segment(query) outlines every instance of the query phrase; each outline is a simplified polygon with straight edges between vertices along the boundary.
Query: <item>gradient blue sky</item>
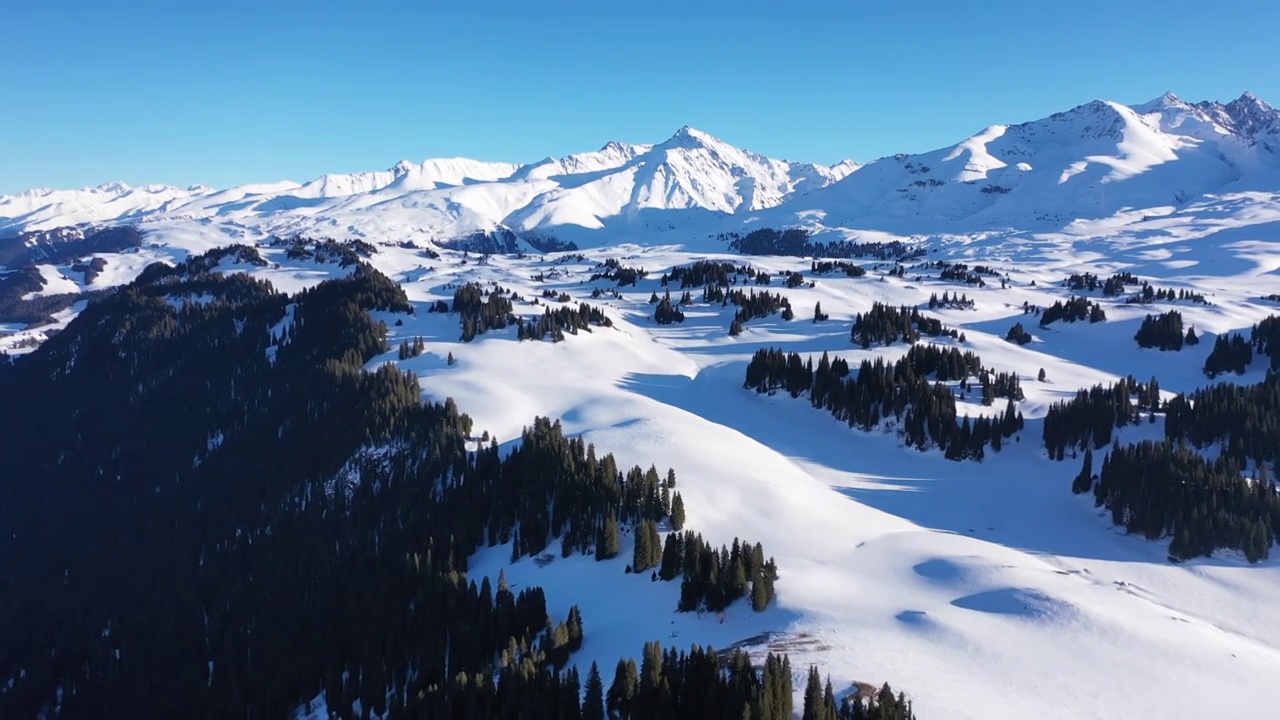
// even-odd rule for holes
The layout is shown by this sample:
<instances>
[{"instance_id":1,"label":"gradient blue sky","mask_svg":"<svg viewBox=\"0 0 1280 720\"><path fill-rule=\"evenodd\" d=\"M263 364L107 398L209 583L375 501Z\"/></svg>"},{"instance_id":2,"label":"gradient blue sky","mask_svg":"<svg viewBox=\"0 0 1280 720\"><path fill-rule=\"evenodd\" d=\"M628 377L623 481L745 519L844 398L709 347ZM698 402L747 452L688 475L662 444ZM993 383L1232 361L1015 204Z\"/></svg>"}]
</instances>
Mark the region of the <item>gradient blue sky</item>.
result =
<instances>
[{"instance_id":1,"label":"gradient blue sky","mask_svg":"<svg viewBox=\"0 0 1280 720\"><path fill-rule=\"evenodd\" d=\"M0 194L35 186L76 187L115 180L220 186L389 167L398 160L454 155L522 162L596 148L610 140L657 143L687 123L739 146L785 159L828 162L926 150L952 143L988 125L1033 119L1096 98L1143 102L1169 89L1189 100L1234 98L1246 89L1280 105L1280 67L1275 52L1280 3L1124 0L1053 3L972 0L968 2L758 2L754 0L638 3L529 1L415 2L64 2L11 2L0 28L5 106L0 112Z\"/></svg>"}]
</instances>

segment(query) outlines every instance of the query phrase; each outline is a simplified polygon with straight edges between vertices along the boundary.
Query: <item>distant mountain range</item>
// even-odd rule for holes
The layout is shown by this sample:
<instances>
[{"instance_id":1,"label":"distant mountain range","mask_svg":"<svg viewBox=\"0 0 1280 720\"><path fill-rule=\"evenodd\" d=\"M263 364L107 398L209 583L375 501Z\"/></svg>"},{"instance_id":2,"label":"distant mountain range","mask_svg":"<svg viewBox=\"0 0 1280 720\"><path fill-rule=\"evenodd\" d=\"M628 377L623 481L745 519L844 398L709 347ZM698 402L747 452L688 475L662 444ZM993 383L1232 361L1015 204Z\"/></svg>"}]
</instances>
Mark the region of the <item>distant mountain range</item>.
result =
<instances>
[{"instance_id":1,"label":"distant mountain range","mask_svg":"<svg viewBox=\"0 0 1280 720\"><path fill-rule=\"evenodd\" d=\"M1125 209L1174 208L1207 194L1251 191L1280 192L1280 112L1250 93L1230 102L1188 103L1171 94L1137 106L1097 100L1049 117L1016 125L993 125L954 145L927 153L886 157L862 166L850 160L830 166L773 159L738 148L688 126L656 145L609 142L598 150L523 165L454 158L399 163L385 171L325 175L303 184L288 181L224 189L114 183L78 190L37 189L0 197L0 235L84 224L137 223L144 231L191 223L232 234L290 234L420 240L443 244L478 233L507 232L521 238L553 238L586 246L622 241L655 241L668 234L709 234L758 225L880 229L908 233L965 232L996 228L1054 229L1080 218L1103 218Z\"/></svg>"}]
</instances>

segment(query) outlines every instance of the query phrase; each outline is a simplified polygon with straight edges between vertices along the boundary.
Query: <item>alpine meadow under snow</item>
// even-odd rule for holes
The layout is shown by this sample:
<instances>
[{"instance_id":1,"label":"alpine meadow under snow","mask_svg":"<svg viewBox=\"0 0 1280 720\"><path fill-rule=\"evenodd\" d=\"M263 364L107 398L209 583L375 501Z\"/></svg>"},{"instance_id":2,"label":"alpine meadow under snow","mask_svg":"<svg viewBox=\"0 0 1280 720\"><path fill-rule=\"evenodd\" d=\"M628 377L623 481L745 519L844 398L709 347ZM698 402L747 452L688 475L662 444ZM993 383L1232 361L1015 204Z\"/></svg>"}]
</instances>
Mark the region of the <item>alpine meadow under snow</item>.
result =
<instances>
[{"instance_id":1,"label":"alpine meadow under snow","mask_svg":"<svg viewBox=\"0 0 1280 720\"><path fill-rule=\"evenodd\" d=\"M425 400L454 403L473 419L477 454L493 440L508 454L535 417L549 417L623 466L673 468L691 528L716 546L747 538L777 561L776 598L760 613L744 597L717 611L676 612L681 586L629 571L634 532L622 529L617 558L602 562L584 552L521 554L510 538L478 548L466 575L544 589L551 618L580 609L585 633L567 662L583 676L597 662L607 687L619 657L638 657L645 642L789 654L798 711L811 664L844 696L860 683L906 691L919 718L1257 717L1273 704L1269 684L1280 674L1280 561L1252 556L1253 522L1270 550L1273 520L1260 515L1218 532L1211 554L1179 551L1177 532L1166 526L1152 540L1125 524L1150 509L1115 512L1093 491L1071 492L1088 451L1094 476L1121 446L1168 438L1211 459L1239 457L1240 488L1274 504L1274 450L1235 449L1226 435L1205 443L1166 434L1167 407L1158 401L1117 422L1108 442L1071 443L1060 461L1047 448L1046 418L1083 390L1132 376L1166 401L1218 383L1271 384L1280 349L1256 341L1241 374L1205 375L1209 354L1280 312L1280 112L1248 93L1230 102L1186 102L1171 94L1137 106L1098 100L1037 121L989 127L946 149L829 166L766 158L686 126L656 145L609 142L598 150L523 165L456 158L399 163L388 170L228 188L107 185L79 190L36 189L0 198L0 346L20 370L115 288L141 288L153 263L174 265L233 244L253 249L211 260L213 273L245 274L293 296L270 327L271 353L288 341L299 293L367 265L401 287L412 309L377 308L388 342L363 365L370 373L387 364L413 374ZM984 370L1015 375L1020 391L983 403L986 380L921 371L954 399L956 426L1016 408L1020 427L966 459L953 459L937 433L924 443L907 442L912 411L877 403L866 427L804 392L743 385L757 351L778 349L819 367L823 357L847 359L852 377L903 359L914 345L973 352ZM942 322L915 341L854 342L851 329L902 307ZM609 320L554 325L544 341L526 339L545 312L577 311L584 302ZM1161 327L1177 336L1177 351L1141 346L1134 340L1146 317L1172 312ZM501 320L457 311L461 289L471 282L489 308L510 300ZM1093 318L1051 320L1048 309L1076 298L1098 305ZM195 284L164 299L175 309L208 302ZM298 715L336 711L330 698L308 696ZM0 684L24 678L20 661L0 662ZM724 281L677 278L714 263ZM72 365L118 361L68 352ZM355 457L336 481L360 483ZM342 247L358 249L354 262L334 261Z\"/></svg>"}]
</instances>

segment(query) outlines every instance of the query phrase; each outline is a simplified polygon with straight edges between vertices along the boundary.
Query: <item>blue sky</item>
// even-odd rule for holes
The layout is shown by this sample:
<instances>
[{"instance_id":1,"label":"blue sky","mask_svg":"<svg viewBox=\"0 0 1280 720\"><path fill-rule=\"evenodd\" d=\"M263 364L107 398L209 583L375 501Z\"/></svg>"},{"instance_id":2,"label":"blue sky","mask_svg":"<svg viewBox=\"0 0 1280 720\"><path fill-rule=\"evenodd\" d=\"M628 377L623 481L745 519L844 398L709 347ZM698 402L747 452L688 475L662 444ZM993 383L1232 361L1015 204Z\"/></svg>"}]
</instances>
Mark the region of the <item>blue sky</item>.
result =
<instances>
[{"instance_id":1,"label":"blue sky","mask_svg":"<svg viewBox=\"0 0 1280 720\"><path fill-rule=\"evenodd\" d=\"M1098 97L1140 103L1170 89L1186 99L1233 99L1246 89L1280 106L1280 66L1273 51L1280 3L1124 0L1055 3L990 1L778 3L752 0L644 3L471 1L313 2L46 2L11 3L0 26L6 106L0 114L0 193L38 186L75 187L115 180L222 186L388 167L398 160L455 155L520 162L596 148L609 140L657 143L688 123L734 144L779 158L823 162L926 150L954 143L990 124L1030 120Z\"/></svg>"}]
</instances>

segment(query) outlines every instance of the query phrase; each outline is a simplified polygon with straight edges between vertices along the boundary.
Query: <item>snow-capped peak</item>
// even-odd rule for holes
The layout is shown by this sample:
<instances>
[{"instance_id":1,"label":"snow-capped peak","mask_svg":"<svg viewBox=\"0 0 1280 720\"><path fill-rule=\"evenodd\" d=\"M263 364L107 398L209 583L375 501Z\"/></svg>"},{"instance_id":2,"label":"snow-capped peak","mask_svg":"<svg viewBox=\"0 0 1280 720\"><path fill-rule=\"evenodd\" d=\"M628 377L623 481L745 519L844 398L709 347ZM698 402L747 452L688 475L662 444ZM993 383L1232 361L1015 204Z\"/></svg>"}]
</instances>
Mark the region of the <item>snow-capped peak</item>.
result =
<instances>
[{"instance_id":1,"label":"snow-capped peak","mask_svg":"<svg viewBox=\"0 0 1280 720\"><path fill-rule=\"evenodd\" d=\"M694 148L726 145L722 141L707 133L696 129L688 125L684 125L673 134L667 141L660 143L658 147L673 148Z\"/></svg>"},{"instance_id":2,"label":"snow-capped peak","mask_svg":"<svg viewBox=\"0 0 1280 720\"><path fill-rule=\"evenodd\" d=\"M132 189L129 185L121 181L110 181L91 188L86 188L86 190L104 193L122 193L127 192Z\"/></svg>"},{"instance_id":3,"label":"snow-capped peak","mask_svg":"<svg viewBox=\"0 0 1280 720\"><path fill-rule=\"evenodd\" d=\"M1166 92L1159 97L1147 102L1130 106L1134 111L1140 114L1150 114L1156 112L1162 112L1171 110L1180 111L1192 110L1192 105L1184 101L1178 96L1172 92Z\"/></svg>"},{"instance_id":4,"label":"snow-capped peak","mask_svg":"<svg viewBox=\"0 0 1280 720\"><path fill-rule=\"evenodd\" d=\"M1229 102L1187 102L1170 92L1146 103L1131 106L1098 99L1044 118L1013 125L993 125L957 144L928 153L888 157L863 166L849 160L829 165L778 160L738 147L686 124L655 145L608 141L597 149L522 165L454 157L400 162L383 171L323 175L303 185L290 182L247 185L224 190L110 183L73 191L41 190L0 197L0 233L87 223L210 220L273 233L321 233L402 239L406 233L438 241L504 226L516 233L543 233L587 245L675 229L695 221L732 228L743 216L770 209L772 223L782 225L818 215L836 223L912 223L948 228L960 222L1010 227L1102 216L1123 207L1163 207L1246 179L1280 176L1280 112L1248 92Z\"/></svg>"},{"instance_id":5,"label":"snow-capped peak","mask_svg":"<svg viewBox=\"0 0 1280 720\"><path fill-rule=\"evenodd\" d=\"M833 176L837 180L842 179L862 167L861 164L851 159L845 159L829 167Z\"/></svg>"}]
</instances>

